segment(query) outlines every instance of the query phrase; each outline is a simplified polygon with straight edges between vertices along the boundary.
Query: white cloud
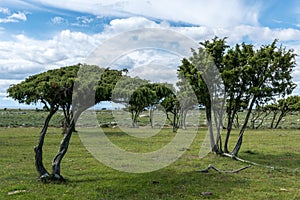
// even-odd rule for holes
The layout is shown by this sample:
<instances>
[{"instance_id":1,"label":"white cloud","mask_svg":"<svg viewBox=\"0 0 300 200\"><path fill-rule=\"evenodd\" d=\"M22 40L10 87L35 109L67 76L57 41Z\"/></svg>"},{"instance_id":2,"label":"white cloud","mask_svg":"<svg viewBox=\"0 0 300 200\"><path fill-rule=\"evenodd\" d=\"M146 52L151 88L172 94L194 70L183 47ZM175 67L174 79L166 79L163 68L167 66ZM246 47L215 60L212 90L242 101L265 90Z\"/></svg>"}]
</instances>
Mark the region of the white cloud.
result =
<instances>
[{"instance_id":1,"label":"white cloud","mask_svg":"<svg viewBox=\"0 0 300 200\"><path fill-rule=\"evenodd\" d=\"M105 31L104 31L106 34L119 33L131 30L143 28L164 28L169 26L168 24L163 22L164 23L159 24L147 19L143 17L129 17L131 18L119 19L115 19L110 22L105 28Z\"/></svg>"},{"instance_id":2,"label":"white cloud","mask_svg":"<svg viewBox=\"0 0 300 200\"><path fill-rule=\"evenodd\" d=\"M11 14L10 13L10 10L7 8L0 7L0 13L7 15Z\"/></svg>"},{"instance_id":3,"label":"white cloud","mask_svg":"<svg viewBox=\"0 0 300 200\"><path fill-rule=\"evenodd\" d=\"M0 18L0 23L10 23L15 22L26 21L27 19L26 14L28 14L24 12L20 12L20 11L16 13L12 13L11 15L11 11L8 9L3 8L1 9L0 7L0 13L2 13L8 16L4 18Z\"/></svg>"},{"instance_id":4,"label":"white cloud","mask_svg":"<svg viewBox=\"0 0 300 200\"><path fill-rule=\"evenodd\" d=\"M86 16L79 16L81 17L76 17L76 22L71 24L71 25L79 27L88 27L90 24L91 23L94 21L94 18Z\"/></svg>"},{"instance_id":5,"label":"white cloud","mask_svg":"<svg viewBox=\"0 0 300 200\"><path fill-rule=\"evenodd\" d=\"M22 79L29 75L43 71L47 69L59 67L81 62L83 62L88 53L95 47L95 41L92 37L82 33L65 30L54 37L50 40L37 40L29 38L23 35L19 35L15 36L15 41L0 41L0 72L1 70L0 78L12 78Z\"/></svg>"},{"instance_id":6,"label":"white cloud","mask_svg":"<svg viewBox=\"0 0 300 200\"><path fill-rule=\"evenodd\" d=\"M99 45L104 41L120 33L131 30L141 28L166 28L174 30L187 36L199 42L204 40L211 39L216 35L220 37L228 36L228 42L232 45L239 42L245 37L247 37L258 45L269 43L275 38L279 38L281 43L288 48L294 48L296 53L300 56L300 44L296 42L300 40L300 35L299 30L293 29L270 29L270 28L241 25L229 28L214 28L205 26L197 27L171 27L167 22L158 23L142 17L132 17L125 19L117 19L113 20L105 27L104 31L98 34L90 35L80 32L75 32L68 30L64 30L58 33L49 40L38 40L22 35L16 35L13 41L0 41L0 85L2 88L7 87L15 80L21 80L30 75L38 73L49 69L85 62L85 58ZM176 68L181 60L176 57L152 51L138 51L129 53L126 58L120 60L118 65L131 66L132 73L154 81L160 81L170 79L171 82L175 80L169 78L176 74ZM298 65L293 73L294 79L299 85L296 90L299 95L300 89L300 78L299 56L297 60ZM2 79L6 80L6 85L1 84ZM8 79L13 80L10 83ZM162 66L168 66L163 68Z\"/></svg>"},{"instance_id":7,"label":"white cloud","mask_svg":"<svg viewBox=\"0 0 300 200\"><path fill-rule=\"evenodd\" d=\"M76 19L81 22L81 23L86 24L93 22L94 19L86 16L80 16L82 17L77 17Z\"/></svg>"},{"instance_id":8,"label":"white cloud","mask_svg":"<svg viewBox=\"0 0 300 200\"><path fill-rule=\"evenodd\" d=\"M138 49L134 51L129 52L121 57L112 64L111 68L128 68L129 72L129 76L135 77L137 76L141 78L149 80L153 82L167 82L175 84L177 80L177 68L180 64L180 57L170 52L164 51L157 49Z\"/></svg>"},{"instance_id":9,"label":"white cloud","mask_svg":"<svg viewBox=\"0 0 300 200\"><path fill-rule=\"evenodd\" d=\"M16 84L20 82L20 80L8 79L0 79L0 98L1 96L4 97L8 96L7 92L6 91L11 84Z\"/></svg>"},{"instance_id":10,"label":"white cloud","mask_svg":"<svg viewBox=\"0 0 300 200\"><path fill-rule=\"evenodd\" d=\"M53 18L52 17L51 22L54 24L62 24L67 23L67 20L61 17L57 16Z\"/></svg>"},{"instance_id":11,"label":"white cloud","mask_svg":"<svg viewBox=\"0 0 300 200\"><path fill-rule=\"evenodd\" d=\"M129 1L119 0L94 0L82 2L81 0L65 1L33 0L39 3L54 7L90 13L103 16L103 15L118 16L143 16L166 20L180 21L183 22L212 27L231 27L240 24L257 25L260 5L251 3L245 3L248 1L232 0L225 1L213 0L208 1L204 0L178 0L174 1L164 0L133 0Z\"/></svg>"},{"instance_id":12,"label":"white cloud","mask_svg":"<svg viewBox=\"0 0 300 200\"><path fill-rule=\"evenodd\" d=\"M25 14L26 13L20 12L16 13L14 13L7 18L12 19L26 21L27 19L27 18Z\"/></svg>"}]
</instances>

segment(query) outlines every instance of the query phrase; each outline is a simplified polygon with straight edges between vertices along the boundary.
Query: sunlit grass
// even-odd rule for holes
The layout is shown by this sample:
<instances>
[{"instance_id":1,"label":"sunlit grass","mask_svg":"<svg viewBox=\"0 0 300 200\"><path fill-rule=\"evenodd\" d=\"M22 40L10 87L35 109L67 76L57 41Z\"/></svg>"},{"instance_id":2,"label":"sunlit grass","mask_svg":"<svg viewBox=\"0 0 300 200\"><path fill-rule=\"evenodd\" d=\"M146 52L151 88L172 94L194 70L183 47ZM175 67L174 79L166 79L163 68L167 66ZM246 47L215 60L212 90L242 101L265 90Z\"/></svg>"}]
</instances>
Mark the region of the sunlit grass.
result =
<instances>
[{"instance_id":1,"label":"sunlit grass","mask_svg":"<svg viewBox=\"0 0 300 200\"><path fill-rule=\"evenodd\" d=\"M62 162L62 174L68 181L64 184L43 184L37 181L37 175L35 171L33 148L37 143L40 128L0 128L0 181L0 199L200 199L204 198L219 199L300 199L300 190L299 173L298 168L300 164L300 136L299 131L290 129L273 131L269 130L247 130L242 148L240 153L240 157L268 166L276 166L275 170L263 167L252 167L235 174L229 173L220 173L212 171L208 173L200 173L196 171L205 168L211 164L222 170L233 170L248 165L230 159L211 154L200 160L198 156L201 143L206 133L206 128L200 129L193 143L179 159L169 166L153 172L137 174L122 172L109 168L97 160L89 153L81 142L77 133L72 136L69 150ZM174 134L171 130L166 128L151 138L134 138L123 133L118 129L103 129L110 140L117 145L129 151L138 151L145 152L160 148L173 138ZM44 157L46 168L50 169L52 159L57 151L62 136L60 128L50 128L45 144ZM231 143L234 143L238 132L233 132ZM200 192L213 192L208 196L202 196ZM144 132L148 130L139 129ZM10 192L20 192L14 194Z\"/></svg>"}]
</instances>

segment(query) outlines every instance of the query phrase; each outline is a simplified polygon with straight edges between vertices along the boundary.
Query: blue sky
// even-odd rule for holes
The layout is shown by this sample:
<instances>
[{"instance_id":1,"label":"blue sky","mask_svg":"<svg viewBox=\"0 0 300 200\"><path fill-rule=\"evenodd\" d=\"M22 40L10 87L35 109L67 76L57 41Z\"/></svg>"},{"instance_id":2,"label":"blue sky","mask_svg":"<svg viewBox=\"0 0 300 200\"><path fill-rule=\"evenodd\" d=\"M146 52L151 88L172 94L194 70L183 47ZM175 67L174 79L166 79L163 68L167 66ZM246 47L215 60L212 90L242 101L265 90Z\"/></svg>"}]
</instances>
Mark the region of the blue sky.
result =
<instances>
[{"instance_id":1,"label":"blue sky","mask_svg":"<svg viewBox=\"0 0 300 200\"><path fill-rule=\"evenodd\" d=\"M300 0L290 0L286 1L276 0L261 1L257 0L229 0L225 1L219 0L173 0L89 0L85 1L77 0L62 1L44 0L1 0L0 8L0 107L24 107L6 97L6 90L10 84L18 83L28 76L50 69L74 64L85 61L86 57L98 46L115 35L139 28L161 28L174 30L199 42L204 40L211 39L215 36L228 37L228 43L232 45L242 42L252 42L256 47L272 42L276 37L286 48L293 48L297 54L300 55ZM143 52L133 52L121 59L119 65L125 65L138 75L150 79L163 80L167 78L169 73L176 73L176 66L178 62L174 56L167 56L160 52L141 51ZM173 63L175 69L169 69L160 74L154 69L146 74L139 66L145 66L150 63L154 63L164 58L166 64ZM298 55L297 60L298 65L293 73L294 81L299 85L293 93L300 94L300 60Z\"/></svg>"}]
</instances>

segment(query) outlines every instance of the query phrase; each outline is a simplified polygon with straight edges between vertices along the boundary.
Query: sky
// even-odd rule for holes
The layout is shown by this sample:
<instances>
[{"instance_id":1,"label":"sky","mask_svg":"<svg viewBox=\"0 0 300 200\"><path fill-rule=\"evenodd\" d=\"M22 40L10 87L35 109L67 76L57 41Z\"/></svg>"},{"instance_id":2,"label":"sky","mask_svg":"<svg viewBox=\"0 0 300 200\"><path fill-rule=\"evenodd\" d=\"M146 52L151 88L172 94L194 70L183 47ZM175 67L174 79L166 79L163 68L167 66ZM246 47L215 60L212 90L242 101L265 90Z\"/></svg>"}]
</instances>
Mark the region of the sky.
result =
<instances>
[{"instance_id":1,"label":"sky","mask_svg":"<svg viewBox=\"0 0 300 200\"><path fill-rule=\"evenodd\" d=\"M264 44L268 44L278 38L280 43L288 49L294 49L295 53L300 55L300 0L225 0L171 0L67 0L63 1L43 0L0 0L0 108L28 108L7 97L6 89L12 84L17 84L29 76L51 69L86 62L87 57L99 46L117 35L141 28L159 28L175 31L199 43L217 36L221 38L228 37L227 41L231 46L243 42L251 43L257 48ZM130 73L154 81L169 81L176 75L176 68L180 63L178 56L159 50L143 49L137 51L129 52L114 62L114 67L128 68ZM300 95L300 59L298 55L296 60L298 64L293 72L293 80L298 85L293 94ZM34 105L30 108L34 108L40 105Z\"/></svg>"}]
</instances>

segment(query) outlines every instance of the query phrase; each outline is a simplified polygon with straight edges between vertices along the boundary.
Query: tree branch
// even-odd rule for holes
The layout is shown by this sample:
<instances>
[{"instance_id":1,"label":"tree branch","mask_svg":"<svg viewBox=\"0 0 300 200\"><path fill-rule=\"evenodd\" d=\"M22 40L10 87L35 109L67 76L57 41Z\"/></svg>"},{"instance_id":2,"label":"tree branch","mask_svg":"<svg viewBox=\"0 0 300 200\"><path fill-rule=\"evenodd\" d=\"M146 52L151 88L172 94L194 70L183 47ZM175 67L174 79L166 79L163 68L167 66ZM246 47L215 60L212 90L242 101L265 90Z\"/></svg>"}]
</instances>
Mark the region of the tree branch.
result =
<instances>
[{"instance_id":1,"label":"tree branch","mask_svg":"<svg viewBox=\"0 0 300 200\"><path fill-rule=\"evenodd\" d=\"M202 170L198 170L198 172L207 173L208 173L210 169L212 169L218 172L223 173L237 173L241 171L251 167L251 165L240 168L239 169L230 171L226 170L220 170L214 166L210 164L209 164L207 168Z\"/></svg>"}]
</instances>

